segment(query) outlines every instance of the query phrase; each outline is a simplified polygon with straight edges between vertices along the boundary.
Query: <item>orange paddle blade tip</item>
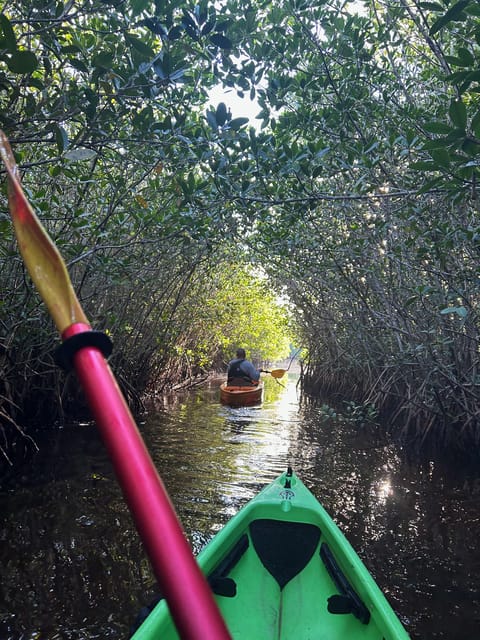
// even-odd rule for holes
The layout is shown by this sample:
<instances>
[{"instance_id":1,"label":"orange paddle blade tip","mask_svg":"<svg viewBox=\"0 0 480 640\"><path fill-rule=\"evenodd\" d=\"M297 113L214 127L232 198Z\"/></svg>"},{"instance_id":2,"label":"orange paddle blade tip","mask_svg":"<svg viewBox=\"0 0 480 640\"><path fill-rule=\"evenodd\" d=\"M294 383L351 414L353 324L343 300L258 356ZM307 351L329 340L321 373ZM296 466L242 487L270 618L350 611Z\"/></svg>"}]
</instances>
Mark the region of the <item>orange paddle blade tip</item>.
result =
<instances>
[{"instance_id":1,"label":"orange paddle blade tip","mask_svg":"<svg viewBox=\"0 0 480 640\"><path fill-rule=\"evenodd\" d=\"M60 333L72 324L79 322L89 324L74 291L64 262L57 249L34 212L23 191L15 159L6 135L0 129L0 155L6 168L8 177L8 192L9 206L20 251L30 275L47 307Z\"/></svg>"},{"instance_id":2,"label":"orange paddle blade tip","mask_svg":"<svg viewBox=\"0 0 480 640\"><path fill-rule=\"evenodd\" d=\"M269 372L274 378L281 378L285 375L286 371L285 369L275 369Z\"/></svg>"}]
</instances>

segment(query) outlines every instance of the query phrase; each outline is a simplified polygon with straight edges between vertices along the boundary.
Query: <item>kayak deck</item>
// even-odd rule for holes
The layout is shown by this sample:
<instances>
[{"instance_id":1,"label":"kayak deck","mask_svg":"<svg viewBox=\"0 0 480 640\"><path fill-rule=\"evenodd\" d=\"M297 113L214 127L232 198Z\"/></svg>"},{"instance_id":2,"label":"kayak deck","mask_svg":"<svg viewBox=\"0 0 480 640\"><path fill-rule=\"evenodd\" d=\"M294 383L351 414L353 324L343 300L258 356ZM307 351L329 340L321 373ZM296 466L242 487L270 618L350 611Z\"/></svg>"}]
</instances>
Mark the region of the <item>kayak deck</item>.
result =
<instances>
[{"instance_id":1,"label":"kayak deck","mask_svg":"<svg viewBox=\"0 0 480 640\"><path fill-rule=\"evenodd\" d=\"M220 610L234 640L405 640L409 637L376 584L347 541L320 504L296 477L283 475L250 502L216 535L199 556L198 561L208 578ZM162 600L134 636L134 640L175 640L179 638L170 617L166 603Z\"/></svg>"},{"instance_id":2,"label":"kayak deck","mask_svg":"<svg viewBox=\"0 0 480 640\"><path fill-rule=\"evenodd\" d=\"M321 637L330 638L374 638L379 636L366 631L358 636L357 629L361 626L350 616L338 616L328 613L326 607L327 600L336 590L320 557L320 529L312 525L271 520L254 520L249 527L249 533L242 545L249 544L247 549L228 575L237 588L235 596L217 598L223 616L229 622L228 626L233 638L296 639L300 640ZM221 593L221 588L213 583L214 592ZM231 553L236 556L236 548Z\"/></svg>"}]
</instances>

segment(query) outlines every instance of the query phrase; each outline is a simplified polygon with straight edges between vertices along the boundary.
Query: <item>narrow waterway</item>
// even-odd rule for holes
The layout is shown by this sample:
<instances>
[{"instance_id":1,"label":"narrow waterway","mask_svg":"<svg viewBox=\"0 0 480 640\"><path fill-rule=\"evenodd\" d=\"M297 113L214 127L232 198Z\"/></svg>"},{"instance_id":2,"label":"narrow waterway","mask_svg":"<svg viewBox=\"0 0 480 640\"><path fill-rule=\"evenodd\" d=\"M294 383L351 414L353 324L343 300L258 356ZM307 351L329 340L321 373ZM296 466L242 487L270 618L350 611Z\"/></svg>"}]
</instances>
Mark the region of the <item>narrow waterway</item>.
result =
<instances>
[{"instance_id":1,"label":"narrow waterway","mask_svg":"<svg viewBox=\"0 0 480 640\"><path fill-rule=\"evenodd\" d=\"M321 404L299 403L295 376L290 375L285 389L270 379L262 406L249 408L231 408L220 405L217 384L159 399L140 427L196 553L219 528L261 488L290 464L329 511L364 561L415 640L478 640L480 636L480 472L449 468L437 462L410 463L402 452L372 434L370 429L333 415ZM0 640L87 640L112 638L126 640L138 610L155 594L155 582L94 425L84 424L46 431L38 441L40 451L15 482L0 490Z\"/></svg>"}]
</instances>

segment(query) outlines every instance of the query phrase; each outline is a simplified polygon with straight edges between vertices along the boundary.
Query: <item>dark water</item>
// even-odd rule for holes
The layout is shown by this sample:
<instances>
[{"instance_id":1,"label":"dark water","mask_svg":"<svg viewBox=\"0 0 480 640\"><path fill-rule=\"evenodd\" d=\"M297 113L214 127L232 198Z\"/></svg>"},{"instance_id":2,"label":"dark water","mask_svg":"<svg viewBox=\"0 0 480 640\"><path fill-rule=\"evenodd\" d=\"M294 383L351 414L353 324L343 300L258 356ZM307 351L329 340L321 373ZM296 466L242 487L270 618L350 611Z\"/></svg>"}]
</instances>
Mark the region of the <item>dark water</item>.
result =
<instances>
[{"instance_id":1,"label":"dark water","mask_svg":"<svg viewBox=\"0 0 480 640\"><path fill-rule=\"evenodd\" d=\"M270 379L264 404L258 408L230 408L219 405L216 385L160 400L140 427L196 552L249 498L291 464L337 521L376 579L414 639L480 640L480 473L461 468L447 468L437 463L408 463L401 452L368 434L365 429L327 416L324 407L298 404L294 376L284 390ZM137 611L152 597L156 586L101 443L92 425L73 425L58 431L50 431L39 440L40 451L18 481L0 491L0 640L59 640L126 639Z\"/></svg>"}]
</instances>

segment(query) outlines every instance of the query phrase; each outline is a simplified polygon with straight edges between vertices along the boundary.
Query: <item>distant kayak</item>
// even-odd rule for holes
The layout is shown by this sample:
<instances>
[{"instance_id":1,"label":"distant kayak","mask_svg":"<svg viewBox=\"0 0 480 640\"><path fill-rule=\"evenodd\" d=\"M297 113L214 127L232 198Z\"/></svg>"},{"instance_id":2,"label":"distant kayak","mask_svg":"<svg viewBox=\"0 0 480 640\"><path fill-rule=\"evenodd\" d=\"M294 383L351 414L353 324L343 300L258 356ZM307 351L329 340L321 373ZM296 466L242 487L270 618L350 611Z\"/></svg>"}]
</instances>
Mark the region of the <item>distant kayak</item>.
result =
<instances>
[{"instance_id":1,"label":"distant kayak","mask_svg":"<svg viewBox=\"0 0 480 640\"><path fill-rule=\"evenodd\" d=\"M234 640L408 640L409 636L383 594L347 540L322 506L290 469L264 489L231 519L198 556L198 563L208 579L221 613ZM179 638L165 601L161 600L133 636L132 640L175 640Z\"/></svg>"},{"instance_id":2,"label":"distant kayak","mask_svg":"<svg viewBox=\"0 0 480 640\"><path fill-rule=\"evenodd\" d=\"M242 386L230 386L225 382L220 385L221 402L233 406L246 406L258 404L262 401L263 381L259 381L258 385Z\"/></svg>"}]
</instances>

